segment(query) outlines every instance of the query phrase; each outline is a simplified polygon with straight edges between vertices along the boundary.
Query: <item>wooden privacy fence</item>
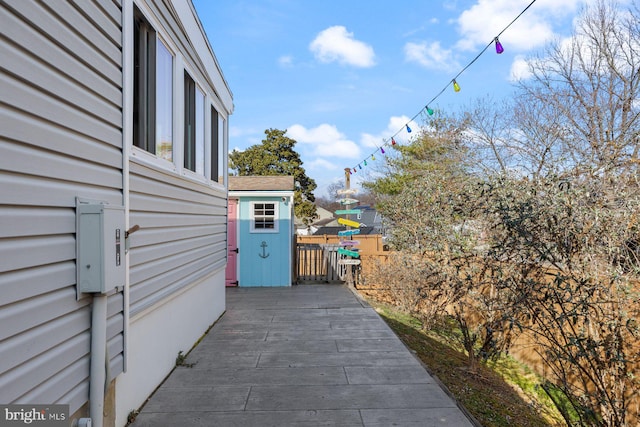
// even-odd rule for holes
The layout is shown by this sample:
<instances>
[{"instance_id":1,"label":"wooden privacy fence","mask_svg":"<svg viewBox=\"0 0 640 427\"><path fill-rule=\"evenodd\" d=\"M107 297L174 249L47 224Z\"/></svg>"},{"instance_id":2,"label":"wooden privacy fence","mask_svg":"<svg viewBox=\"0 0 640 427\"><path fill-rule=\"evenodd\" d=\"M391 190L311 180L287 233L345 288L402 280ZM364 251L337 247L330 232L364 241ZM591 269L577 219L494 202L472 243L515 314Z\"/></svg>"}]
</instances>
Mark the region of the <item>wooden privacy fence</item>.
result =
<instances>
[{"instance_id":1,"label":"wooden privacy fence","mask_svg":"<svg viewBox=\"0 0 640 427\"><path fill-rule=\"evenodd\" d=\"M344 281L347 268L354 268L354 266L339 265L339 259L345 257L337 253L339 246L339 237L334 235L314 235L310 236L296 236L296 282L301 283L338 283ZM375 262L378 257L385 257L389 252L383 252L383 248L381 235L365 235L361 236L353 236L360 242L358 246L363 266L355 266L356 273L362 268L366 268L366 263ZM354 274L356 285L359 274Z\"/></svg>"}]
</instances>

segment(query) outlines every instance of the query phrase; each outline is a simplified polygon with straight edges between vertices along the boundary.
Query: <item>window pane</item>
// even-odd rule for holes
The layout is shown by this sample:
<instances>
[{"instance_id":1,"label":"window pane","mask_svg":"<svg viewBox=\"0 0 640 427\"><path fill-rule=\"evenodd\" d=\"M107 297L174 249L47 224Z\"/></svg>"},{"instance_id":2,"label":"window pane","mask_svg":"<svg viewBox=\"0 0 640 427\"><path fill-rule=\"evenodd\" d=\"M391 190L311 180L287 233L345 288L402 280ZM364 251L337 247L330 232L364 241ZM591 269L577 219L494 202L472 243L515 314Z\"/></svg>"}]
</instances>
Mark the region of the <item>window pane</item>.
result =
<instances>
[{"instance_id":1,"label":"window pane","mask_svg":"<svg viewBox=\"0 0 640 427\"><path fill-rule=\"evenodd\" d=\"M205 175L205 100L204 94L196 87L195 105L196 113L195 121L196 131L195 137L196 149L196 157L195 172L201 175Z\"/></svg>"},{"instance_id":2,"label":"window pane","mask_svg":"<svg viewBox=\"0 0 640 427\"><path fill-rule=\"evenodd\" d=\"M218 113L212 105L210 109L211 115L210 119L211 121L211 168L210 179L213 181L220 182L219 177L219 173L222 169L219 168L219 140Z\"/></svg>"},{"instance_id":3,"label":"window pane","mask_svg":"<svg viewBox=\"0 0 640 427\"><path fill-rule=\"evenodd\" d=\"M219 183L224 184L226 183L226 177L228 173L226 165L227 159L227 154L225 150L226 143L227 139L225 135L226 129L226 121L219 114L218 121L219 119L218 134L218 169Z\"/></svg>"},{"instance_id":4,"label":"window pane","mask_svg":"<svg viewBox=\"0 0 640 427\"><path fill-rule=\"evenodd\" d=\"M195 83L185 70L184 77L184 154L184 167L192 171L195 171L195 91Z\"/></svg>"},{"instance_id":5,"label":"window pane","mask_svg":"<svg viewBox=\"0 0 640 427\"><path fill-rule=\"evenodd\" d=\"M133 112L133 144L137 147L155 154L155 80L156 34L154 30L137 8L135 8L134 27L134 79L133 83L134 89Z\"/></svg>"},{"instance_id":6,"label":"window pane","mask_svg":"<svg viewBox=\"0 0 640 427\"><path fill-rule=\"evenodd\" d=\"M156 152L157 156L169 161L173 161L173 116L172 112L173 100L173 58L171 54L161 41L157 40L156 81Z\"/></svg>"},{"instance_id":7,"label":"window pane","mask_svg":"<svg viewBox=\"0 0 640 427\"><path fill-rule=\"evenodd\" d=\"M253 204L253 230L276 230L277 226L276 220L277 212L277 204L273 203L255 202Z\"/></svg>"}]
</instances>

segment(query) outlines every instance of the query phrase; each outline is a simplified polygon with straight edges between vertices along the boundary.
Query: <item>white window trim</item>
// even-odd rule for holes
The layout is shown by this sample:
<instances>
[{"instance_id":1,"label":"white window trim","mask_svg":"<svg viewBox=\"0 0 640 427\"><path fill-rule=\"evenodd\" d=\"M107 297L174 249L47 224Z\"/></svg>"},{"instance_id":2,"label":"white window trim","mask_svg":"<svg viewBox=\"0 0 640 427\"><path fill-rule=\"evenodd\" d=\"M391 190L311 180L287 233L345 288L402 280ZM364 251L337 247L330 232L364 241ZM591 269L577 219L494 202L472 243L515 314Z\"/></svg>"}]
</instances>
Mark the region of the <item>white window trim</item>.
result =
<instances>
[{"instance_id":1,"label":"white window trim","mask_svg":"<svg viewBox=\"0 0 640 427\"><path fill-rule=\"evenodd\" d=\"M165 36L162 26L145 2L134 2L134 4L153 28L155 30L157 39L166 47L173 57L172 65L173 79L172 83L173 101L173 121L172 162L164 159L155 154L133 145L133 138L131 138L129 155L136 159L141 163L145 164L176 173L179 171L176 161L176 157L182 154L177 149L176 131L177 121L177 117L176 108L180 106L176 104L177 100L176 96L178 89L176 72L182 68L182 58L177 49L176 45L172 42L170 38ZM127 36L133 42L133 28ZM130 56L133 58L133 48ZM132 16L127 19L134 19ZM131 86L131 91L133 90L133 86ZM129 73L133 74L133 70Z\"/></svg>"},{"instance_id":2,"label":"white window trim","mask_svg":"<svg viewBox=\"0 0 640 427\"><path fill-rule=\"evenodd\" d=\"M268 234L272 234L279 233L279 201L250 201L250 233ZM274 207L274 229L259 229L255 228L255 204L270 204L273 203Z\"/></svg>"},{"instance_id":3,"label":"white window trim","mask_svg":"<svg viewBox=\"0 0 640 427\"><path fill-rule=\"evenodd\" d=\"M135 1L130 4L137 7L156 32L156 36L173 55L173 158L171 162L161 158L155 154L133 145L133 138L129 137L129 159L162 170L173 173L175 175L212 188L226 190L227 184L228 160L226 154L228 150L228 120L227 112L222 102L215 93L210 92L193 76L197 75L185 61L183 56L174 42L165 32L164 27L155 17L155 15L144 1ZM199 174L184 168L184 139L183 135L184 119L184 97L183 74L186 70L204 95L205 145L204 162L205 160L204 174ZM213 149L210 132L210 120L208 107L212 106L217 110L223 126L219 131L221 150L219 154L223 156L223 170L219 171L223 178L223 182L219 182L210 176L211 166L211 159L210 150ZM133 39L133 29L125 37L132 39L128 42L130 46ZM133 6L130 15L128 19L133 20ZM131 60L133 56L133 49L131 49ZM132 75L133 71L128 72Z\"/></svg>"}]
</instances>

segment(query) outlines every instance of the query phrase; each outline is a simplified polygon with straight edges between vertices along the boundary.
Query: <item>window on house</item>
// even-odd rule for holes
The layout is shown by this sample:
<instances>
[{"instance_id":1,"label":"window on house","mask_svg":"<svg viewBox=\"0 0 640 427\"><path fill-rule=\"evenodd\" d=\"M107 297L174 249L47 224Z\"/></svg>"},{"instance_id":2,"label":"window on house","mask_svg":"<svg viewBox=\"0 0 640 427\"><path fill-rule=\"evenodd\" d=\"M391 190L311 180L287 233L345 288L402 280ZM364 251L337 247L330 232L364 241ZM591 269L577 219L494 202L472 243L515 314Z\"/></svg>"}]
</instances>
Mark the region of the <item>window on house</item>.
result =
<instances>
[{"instance_id":1,"label":"window on house","mask_svg":"<svg viewBox=\"0 0 640 427\"><path fill-rule=\"evenodd\" d=\"M213 181L220 182L219 170L220 172L219 163L220 154L219 151L219 120L218 113L215 108L211 105L211 170L210 179Z\"/></svg>"},{"instance_id":2,"label":"window on house","mask_svg":"<svg viewBox=\"0 0 640 427\"><path fill-rule=\"evenodd\" d=\"M134 86L133 141L134 145L161 158L171 161L173 157L173 55L157 36L156 32L137 8L134 15Z\"/></svg>"},{"instance_id":3,"label":"window on house","mask_svg":"<svg viewBox=\"0 0 640 427\"><path fill-rule=\"evenodd\" d=\"M205 172L204 168L205 164L204 154L205 150L205 135L204 131L205 127L204 112L205 99L204 94L197 86L189 74L185 70L184 77L184 167L203 176Z\"/></svg>"},{"instance_id":4,"label":"window on house","mask_svg":"<svg viewBox=\"0 0 640 427\"><path fill-rule=\"evenodd\" d=\"M156 155L159 157L169 161L173 161L173 56L162 42L158 39L156 47L157 59L156 66Z\"/></svg>"},{"instance_id":5,"label":"window on house","mask_svg":"<svg viewBox=\"0 0 640 427\"><path fill-rule=\"evenodd\" d=\"M252 224L251 231L256 232L278 232L277 211L277 204L274 202L252 202Z\"/></svg>"}]
</instances>

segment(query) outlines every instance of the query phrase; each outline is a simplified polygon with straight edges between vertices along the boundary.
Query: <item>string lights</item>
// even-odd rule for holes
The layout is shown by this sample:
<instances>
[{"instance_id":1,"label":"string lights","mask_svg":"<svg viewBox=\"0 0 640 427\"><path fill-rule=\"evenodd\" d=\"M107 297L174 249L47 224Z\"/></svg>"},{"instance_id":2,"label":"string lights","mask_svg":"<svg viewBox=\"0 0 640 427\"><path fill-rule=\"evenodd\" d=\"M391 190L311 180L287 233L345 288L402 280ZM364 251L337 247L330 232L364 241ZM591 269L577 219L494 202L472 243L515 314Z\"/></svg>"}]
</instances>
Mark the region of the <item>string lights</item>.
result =
<instances>
[{"instance_id":1,"label":"string lights","mask_svg":"<svg viewBox=\"0 0 640 427\"><path fill-rule=\"evenodd\" d=\"M412 133L409 123L414 120L424 111L430 116L434 115L434 110L429 107L438 98L452 85L453 89L456 93L462 90L456 79L483 55L489 47L493 45L497 54L503 54L504 48L498 38L515 22L537 1L533 0L505 27L475 56L458 74L447 83L439 93L435 96L417 113L403 126L407 133ZM382 139L384 143L357 165L357 167L353 167L353 173L357 172L358 169L362 169L362 165L367 166L367 160L375 160L375 154L378 152L385 154L384 146L392 146L397 144L394 138L402 131L398 130L390 139L386 140ZM351 168L349 172L351 175Z\"/></svg>"}]
</instances>

